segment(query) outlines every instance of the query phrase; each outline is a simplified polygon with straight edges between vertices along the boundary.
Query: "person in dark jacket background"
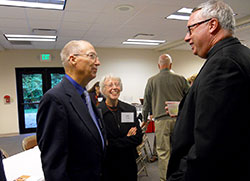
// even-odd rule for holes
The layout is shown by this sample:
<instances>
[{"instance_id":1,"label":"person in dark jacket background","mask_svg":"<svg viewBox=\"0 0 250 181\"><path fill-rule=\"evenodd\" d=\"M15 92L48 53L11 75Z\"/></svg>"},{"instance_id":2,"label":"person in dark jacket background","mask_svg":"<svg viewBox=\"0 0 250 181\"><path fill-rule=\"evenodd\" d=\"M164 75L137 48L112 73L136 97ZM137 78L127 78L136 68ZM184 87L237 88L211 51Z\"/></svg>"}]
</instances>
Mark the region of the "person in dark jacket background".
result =
<instances>
[{"instance_id":1,"label":"person in dark jacket background","mask_svg":"<svg viewBox=\"0 0 250 181\"><path fill-rule=\"evenodd\" d=\"M105 181L137 181L137 168L136 159L138 155L136 147L141 144L142 140L142 132L138 120L137 121L136 109L135 107L119 100L118 99L122 90L122 86L121 79L112 75L107 75L102 78L100 85L101 91L106 98L106 102L101 102L98 107L101 111L107 133L107 137L108 143L107 149L106 158L104 162L104 174L103 176Z\"/></svg>"},{"instance_id":2,"label":"person in dark jacket background","mask_svg":"<svg viewBox=\"0 0 250 181\"><path fill-rule=\"evenodd\" d=\"M89 94L90 97L93 103L97 106L98 106L100 102L105 101L105 99L103 95L101 94L100 89L99 81L97 82L88 90Z\"/></svg>"}]
</instances>

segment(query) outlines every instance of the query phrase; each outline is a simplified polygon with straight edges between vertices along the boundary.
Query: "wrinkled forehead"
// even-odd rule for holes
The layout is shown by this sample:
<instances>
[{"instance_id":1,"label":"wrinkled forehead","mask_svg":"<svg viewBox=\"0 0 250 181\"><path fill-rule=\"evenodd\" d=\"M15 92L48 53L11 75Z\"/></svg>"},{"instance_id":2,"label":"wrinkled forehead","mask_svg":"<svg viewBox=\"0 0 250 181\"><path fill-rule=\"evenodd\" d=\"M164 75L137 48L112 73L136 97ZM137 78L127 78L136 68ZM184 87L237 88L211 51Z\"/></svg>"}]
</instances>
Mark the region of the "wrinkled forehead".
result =
<instances>
[{"instance_id":1,"label":"wrinkled forehead","mask_svg":"<svg viewBox=\"0 0 250 181\"><path fill-rule=\"evenodd\" d=\"M95 53L96 54L95 48L89 43L88 42L84 42L81 44L81 48L80 52L83 53L88 53L86 54L91 53Z\"/></svg>"},{"instance_id":2,"label":"wrinkled forehead","mask_svg":"<svg viewBox=\"0 0 250 181\"><path fill-rule=\"evenodd\" d=\"M106 85L108 83L119 83L119 80L116 78L107 78L105 81Z\"/></svg>"}]
</instances>

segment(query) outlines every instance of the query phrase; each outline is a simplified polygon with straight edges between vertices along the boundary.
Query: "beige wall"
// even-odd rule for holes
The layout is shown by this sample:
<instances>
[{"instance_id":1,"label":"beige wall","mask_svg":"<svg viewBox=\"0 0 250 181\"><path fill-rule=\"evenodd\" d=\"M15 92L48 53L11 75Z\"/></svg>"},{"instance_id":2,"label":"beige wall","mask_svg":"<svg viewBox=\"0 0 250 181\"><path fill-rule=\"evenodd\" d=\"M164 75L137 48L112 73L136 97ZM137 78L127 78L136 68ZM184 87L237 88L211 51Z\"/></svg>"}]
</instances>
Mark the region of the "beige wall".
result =
<instances>
[{"instance_id":1,"label":"beige wall","mask_svg":"<svg viewBox=\"0 0 250 181\"><path fill-rule=\"evenodd\" d=\"M136 49L111 49L97 48L97 51L100 58L101 64L99 68L97 77L89 83L89 87L92 85L104 75L110 73L114 74L121 77L124 86L124 90L121 94L120 99L128 102L139 102L139 98L143 97L145 86L148 78L158 72L157 63L158 56L162 53L151 50ZM1 87L0 92L0 134L17 133L19 132L18 120L17 99L15 71L15 67L61 67L61 64L59 55L59 51L31 50L9 50L0 52L0 83ZM173 70L177 73L184 75L186 77L198 72L204 61L196 57L189 51L169 51L163 53L169 53L173 59ZM42 53L50 53L54 56L52 62L48 63L41 63L38 56ZM3 96L7 94L11 96L11 104L4 104Z\"/></svg>"}]
</instances>

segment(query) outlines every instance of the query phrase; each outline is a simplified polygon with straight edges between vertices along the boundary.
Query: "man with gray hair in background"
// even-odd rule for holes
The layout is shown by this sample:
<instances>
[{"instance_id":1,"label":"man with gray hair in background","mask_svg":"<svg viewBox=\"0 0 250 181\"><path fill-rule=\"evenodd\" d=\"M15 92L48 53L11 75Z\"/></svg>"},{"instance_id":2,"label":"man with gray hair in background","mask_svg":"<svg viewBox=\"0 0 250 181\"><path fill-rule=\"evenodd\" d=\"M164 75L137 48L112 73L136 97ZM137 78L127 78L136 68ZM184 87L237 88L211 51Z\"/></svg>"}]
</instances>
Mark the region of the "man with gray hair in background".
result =
<instances>
[{"instance_id":1,"label":"man with gray hair in background","mask_svg":"<svg viewBox=\"0 0 250 181\"><path fill-rule=\"evenodd\" d=\"M147 120L149 112L152 112L155 123L156 147L158 158L158 166L160 173L160 181L166 181L166 173L169 159L170 155L170 137L174 127L176 119L171 117L166 114L165 107L165 101L180 101L187 92L189 88L189 85L187 81L184 77L174 73L171 71L172 65L172 59L169 54L164 54L159 57L158 63L158 67L160 71L159 73L149 79L146 86L144 95L143 110L143 116L145 123Z\"/></svg>"},{"instance_id":2,"label":"man with gray hair in background","mask_svg":"<svg viewBox=\"0 0 250 181\"><path fill-rule=\"evenodd\" d=\"M249 157L250 149L250 119L249 115L250 105L250 50L239 42L238 38L233 37L235 26L234 14L231 8L225 3L221 1L208 1L194 8L187 24L188 31L185 37L185 41L189 43L194 54L207 59L196 78L188 93L180 104L179 113L173 134L171 155L167 175L168 181L250 181L250 161Z\"/></svg>"}]
</instances>

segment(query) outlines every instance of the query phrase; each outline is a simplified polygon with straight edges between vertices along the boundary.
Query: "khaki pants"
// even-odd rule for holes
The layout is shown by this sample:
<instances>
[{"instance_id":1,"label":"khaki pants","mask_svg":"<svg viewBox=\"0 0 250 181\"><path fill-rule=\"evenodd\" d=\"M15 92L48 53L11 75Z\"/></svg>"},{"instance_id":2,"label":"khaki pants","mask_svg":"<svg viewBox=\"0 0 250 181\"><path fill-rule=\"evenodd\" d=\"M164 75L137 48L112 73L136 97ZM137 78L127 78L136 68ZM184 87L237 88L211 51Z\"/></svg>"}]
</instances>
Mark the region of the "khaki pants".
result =
<instances>
[{"instance_id":1,"label":"khaki pants","mask_svg":"<svg viewBox=\"0 0 250 181\"><path fill-rule=\"evenodd\" d=\"M158 166L160 174L160 181L166 181L166 176L168 164L170 156L170 137L173 131L174 126L176 121L176 118L167 118L169 119L155 120L155 126L156 144L156 149L158 156Z\"/></svg>"},{"instance_id":2,"label":"khaki pants","mask_svg":"<svg viewBox=\"0 0 250 181\"><path fill-rule=\"evenodd\" d=\"M156 135L154 135L154 140L153 147L153 151L152 156L157 156L156 147Z\"/></svg>"}]
</instances>

